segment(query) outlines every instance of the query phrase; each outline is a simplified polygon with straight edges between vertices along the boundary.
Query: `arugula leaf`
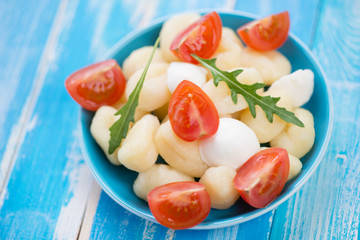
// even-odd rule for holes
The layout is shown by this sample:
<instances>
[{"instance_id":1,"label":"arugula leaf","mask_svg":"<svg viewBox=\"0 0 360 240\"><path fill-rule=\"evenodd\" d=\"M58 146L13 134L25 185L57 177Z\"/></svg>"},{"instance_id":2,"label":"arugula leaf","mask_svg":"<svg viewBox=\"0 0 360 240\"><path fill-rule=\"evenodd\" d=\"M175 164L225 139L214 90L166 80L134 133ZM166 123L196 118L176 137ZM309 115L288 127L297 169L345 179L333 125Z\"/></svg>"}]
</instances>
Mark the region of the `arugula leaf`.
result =
<instances>
[{"instance_id":1,"label":"arugula leaf","mask_svg":"<svg viewBox=\"0 0 360 240\"><path fill-rule=\"evenodd\" d=\"M130 95L128 100L124 106L117 112L116 111L115 115L121 115L119 119L109 128L110 132L110 136L108 153L111 154L115 152L116 148L120 146L121 142L126 136L129 128L130 122L135 122L134 116L136 108L138 104L139 96L150 64L158 45L159 45L160 37L155 42L153 50L150 56L142 74L134 89Z\"/></svg>"},{"instance_id":2,"label":"arugula leaf","mask_svg":"<svg viewBox=\"0 0 360 240\"><path fill-rule=\"evenodd\" d=\"M292 123L300 127L304 127L304 124L297 118L293 112L288 111L284 108L279 107L275 104L281 99L279 97L263 96L258 95L256 92L258 89L262 88L266 85L261 83L256 83L251 85L243 84L237 81L236 78L243 70L236 70L231 72L223 71L217 68L215 64L217 58L211 59L203 59L194 54L190 54L193 57L205 67L210 70L213 76L215 86L219 86L218 85L220 81L224 81L230 89L231 93L231 97L234 103L237 104L237 94L241 94L247 102L250 112L255 119L256 115L255 104L262 108L265 113L268 120L271 124L273 121L273 114L277 115L282 119L287 122Z\"/></svg>"}]
</instances>

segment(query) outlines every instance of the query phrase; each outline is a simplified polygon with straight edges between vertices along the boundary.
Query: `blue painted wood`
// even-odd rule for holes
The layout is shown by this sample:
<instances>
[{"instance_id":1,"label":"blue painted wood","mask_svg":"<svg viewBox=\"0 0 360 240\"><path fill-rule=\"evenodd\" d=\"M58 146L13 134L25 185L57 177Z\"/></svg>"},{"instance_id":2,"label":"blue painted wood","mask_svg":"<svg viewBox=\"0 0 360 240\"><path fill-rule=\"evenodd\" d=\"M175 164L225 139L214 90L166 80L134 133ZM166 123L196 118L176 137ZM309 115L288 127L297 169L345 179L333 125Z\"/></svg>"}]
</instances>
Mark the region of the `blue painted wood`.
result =
<instances>
[{"instance_id":1,"label":"blue painted wood","mask_svg":"<svg viewBox=\"0 0 360 240\"><path fill-rule=\"evenodd\" d=\"M6 181L8 169L12 168L13 159L14 153L21 142L22 136L26 129L25 121L29 119L26 109L21 108L30 96L31 88L35 85L36 71L38 65L49 33L51 28L53 19L57 9L58 1L47 2L40 0L37 7L29 2L15 1L0 1L0 103L1 101L0 111L0 190ZM27 105L31 105L29 100Z\"/></svg>"},{"instance_id":2,"label":"blue painted wood","mask_svg":"<svg viewBox=\"0 0 360 240\"><path fill-rule=\"evenodd\" d=\"M335 117L334 134L327 153L318 170L301 191L274 211L254 220L228 228L198 231L173 231L156 224L145 221L121 208L104 193L101 194L94 218L88 221L92 224L90 239L186 239L190 238L229 239L329 239L357 239L359 232L360 207L359 188L359 130L360 50L360 2L356 0L290 1L285 2L260 0L248 1L187 1L143 0L137 1L64 0L60 1L0 1L0 102L0 164L13 155L15 161L9 182L2 191L0 199L0 239L75 239L85 226L81 226L89 195L92 190L93 180L83 160L79 145L77 121L78 107L68 95L62 84L67 75L79 68L100 59L113 44L132 30L144 26L152 19L187 10L209 8L233 8L263 16L289 9L292 21L291 31L311 47L323 67L330 81L334 97ZM0 168L0 178L6 179L5 175L12 167L8 163L6 168Z\"/></svg>"},{"instance_id":3,"label":"blue painted wood","mask_svg":"<svg viewBox=\"0 0 360 240\"><path fill-rule=\"evenodd\" d=\"M80 228L91 184L93 180L83 160L78 140L77 120L79 107L69 96L64 87L64 80L73 71L94 61L98 52L108 48L102 39L102 21L108 14L108 10L123 9L116 0L105 4L100 1L71 1L63 0L58 8L53 5L55 19L42 57L43 61L37 60L37 76L42 79L32 78L28 81L45 81L36 87L40 92L38 99L32 99L36 104L24 126L32 125L26 133L23 143L16 153L17 157L8 185L3 189L4 196L0 214L0 238L19 239L36 239L41 238L48 239L52 237L63 239L72 239L77 237ZM130 15L124 15L125 19L118 19L121 26L117 31L124 34L129 31L131 25L125 21ZM17 120L15 115L10 121ZM14 35L17 29L12 29ZM40 16L42 11L35 14ZM41 9L44 13L47 9ZM27 20L32 21L30 16ZM26 61L31 62L33 58Z\"/></svg>"},{"instance_id":4,"label":"blue painted wood","mask_svg":"<svg viewBox=\"0 0 360 240\"><path fill-rule=\"evenodd\" d=\"M265 0L251 1L241 0L236 2L235 9L250 12L257 15L261 17L266 17L266 16L284 11L289 11L290 19L290 32L294 34L301 40L306 44L309 45L312 41L315 29L318 16L318 11L320 7L320 0L314 0L316 1L309 0L297 1L299 0L279 1L271 1Z\"/></svg>"},{"instance_id":5,"label":"blue painted wood","mask_svg":"<svg viewBox=\"0 0 360 240\"><path fill-rule=\"evenodd\" d=\"M359 93L360 87L360 2L355 0L344 1L328 0L323 2L319 16L319 20L312 50L324 69L330 83L334 101L334 122L333 135L326 154L318 170L310 180L296 196L279 207L276 213L270 239L359 239L360 203L360 185L359 181L360 169L359 141L360 137L360 97Z\"/></svg>"}]
</instances>

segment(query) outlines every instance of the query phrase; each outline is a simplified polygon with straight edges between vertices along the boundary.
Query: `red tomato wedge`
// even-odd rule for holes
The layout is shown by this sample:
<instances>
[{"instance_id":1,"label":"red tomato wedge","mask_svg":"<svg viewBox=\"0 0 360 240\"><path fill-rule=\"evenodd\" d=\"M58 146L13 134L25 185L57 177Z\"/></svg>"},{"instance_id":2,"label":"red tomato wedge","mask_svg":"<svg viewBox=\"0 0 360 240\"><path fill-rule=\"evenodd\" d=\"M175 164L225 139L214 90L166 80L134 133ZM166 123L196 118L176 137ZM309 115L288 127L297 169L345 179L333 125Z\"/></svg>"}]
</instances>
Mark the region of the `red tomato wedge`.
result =
<instances>
[{"instance_id":1,"label":"red tomato wedge","mask_svg":"<svg viewBox=\"0 0 360 240\"><path fill-rule=\"evenodd\" d=\"M290 20L289 13L286 11L281 13L269 16L260 20L253 21L237 29L237 32L241 38L249 47L258 51L267 51L274 50L280 47L287 40L290 24Z\"/></svg>"},{"instance_id":2,"label":"red tomato wedge","mask_svg":"<svg viewBox=\"0 0 360 240\"><path fill-rule=\"evenodd\" d=\"M205 15L200 19L192 24L175 38L170 46L170 50L179 58L183 61L191 63L198 63L190 54L194 53L195 54L202 58L210 58L217 48L220 42L222 31L222 23L220 17L217 12L214 11L210 13Z\"/></svg>"},{"instance_id":3,"label":"red tomato wedge","mask_svg":"<svg viewBox=\"0 0 360 240\"><path fill-rule=\"evenodd\" d=\"M289 159L287 151L281 148L270 148L261 151L252 156L247 162L238 169L237 174L234 179L234 185L240 194L241 197L250 205L256 208L264 208L279 195L284 187L288 177L289 171Z\"/></svg>"},{"instance_id":4,"label":"red tomato wedge","mask_svg":"<svg viewBox=\"0 0 360 240\"><path fill-rule=\"evenodd\" d=\"M65 87L74 100L84 108L91 111L96 111L101 106L114 104L121 97L125 90L126 80L119 65L114 59L108 60L93 64L79 70L70 75L65 82Z\"/></svg>"},{"instance_id":5,"label":"red tomato wedge","mask_svg":"<svg viewBox=\"0 0 360 240\"><path fill-rule=\"evenodd\" d=\"M216 133L219 125L219 116L216 108L213 102L203 90L195 84L187 80L183 80L177 87L173 93L169 102L168 112L169 120L173 130L178 137L186 141L193 141L211 136Z\"/></svg>"},{"instance_id":6,"label":"red tomato wedge","mask_svg":"<svg viewBox=\"0 0 360 240\"><path fill-rule=\"evenodd\" d=\"M203 221L209 214L211 207L211 202L210 197L203 184L196 182L188 182L174 182L157 187L150 191L147 197L150 209L156 220L161 224L169 228L178 230L179 229L184 229L194 227Z\"/></svg>"}]
</instances>

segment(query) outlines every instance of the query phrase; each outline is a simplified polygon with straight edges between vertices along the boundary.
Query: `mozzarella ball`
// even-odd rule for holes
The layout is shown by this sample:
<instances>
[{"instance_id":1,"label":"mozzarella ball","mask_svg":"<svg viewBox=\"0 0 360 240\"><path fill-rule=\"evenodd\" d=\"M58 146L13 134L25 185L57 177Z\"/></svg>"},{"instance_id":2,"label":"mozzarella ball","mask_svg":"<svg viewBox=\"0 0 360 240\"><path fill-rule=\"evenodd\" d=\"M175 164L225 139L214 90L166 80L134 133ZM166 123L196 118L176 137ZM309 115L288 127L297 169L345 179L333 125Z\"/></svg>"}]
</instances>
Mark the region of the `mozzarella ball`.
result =
<instances>
[{"instance_id":1,"label":"mozzarella ball","mask_svg":"<svg viewBox=\"0 0 360 240\"><path fill-rule=\"evenodd\" d=\"M290 168L289 166L289 173L287 181L291 180L293 178L300 173L300 172L302 168L302 162L296 157L291 154L287 154L289 155Z\"/></svg>"},{"instance_id":2,"label":"mozzarella ball","mask_svg":"<svg viewBox=\"0 0 360 240\"><path fill-rule=\"evenodd\" d=\"M154 137L160 125L159 120L154 116L150 114L147 114L137 122L135 124L128 133L126 137L122 142L121 147L118 151L118 160L126 167L131 170L135 171L140 172L148 170L151 166L155 164L158 156L154 141Z\"/></svg>"},{"instance_id":3,"label":"mozzarella ball","mask_svg":"<svg viewBox=\"0 0 360 240\"><path fill-rule=\"evenodd\" d=\"M195 13L188 13L184 14L176 15L172 17L164 23L160 32L160 48L164 59L169 62L175 61L179 61L179 59L170 51L170 47L174 39L189 26L200 18L200 15Z\"/></svg>"},{"instance_id":4,"label":"mozzarella ball","mask_svg":"<svg viewBox=\"0 0 360 240\"><path fill-rule=\"evenodd\" d=\"M110 155L108 152L110 136L110 132L109 129L119 117L114 115L117 111L115 108L108 106L101 106L96 112L92 120L90 127L90 131L92 135L97 143L102 149L108 159L112 164L116 165L120 165L122 164L118 161L117 154L119 148L113 153Z\"/></svg>"},{"instance_id":5,"label":"mozzarella ball","mask_svg":"<svg viewBox=\"0 0 360 240\"><path fill-rule=\"evenodd\" d=\"M300 108L296 108L293 113L304 123L305 127L299 127L293 124L288 123L284 129L280 134L270 141L270 146L275 147L279 147L284 148L291 154L300 159L302 157L309 152L312 147L314 143L315 137L314 122L313 115L308 110Z\"/></svg>"},{"instance_id":6,"label":"mozzarella ball","mask_svg":"<svg viewBox=\"0 0 360 240\"><path fill-rule=\"evenodd\" d=\"M168 102L171 96L171 94L167 87L166 78L166 70L169 64L163 63L152 63L149 68L142 88L140 93L138 107L143 110L150 112L162 106ZM127 84L126 88L125 93L128 99L134 89L142 74L143 70L144 69L140 69L133 74L130 78Z\"/></svg>"},{"instance_id":7,"label":"mozzarella ball","mask_svg":"<svg viewBox=\"0 0 360 240\"><path fill-rule=\"evenodd\" d=\"M288 75L283 76L278 80L273 83L268 90L270 93L279 89L288 93L295 107L299 107L303 105L308 102L313 92L314 86L314 74L311 70L307 69L303 70L300 69Z\"/></svg>"},{"instance_id":8,"label":"mozzarella ball","mask_svg":"<svg viewBox=\"0 0 360 240\"><path fill-rule=\"evenodd\" d=\"M156 147L159 153L168 164L172 167L188 175L195 177L201 177L204 173L208 167L202 160L200 156L199 149L199 141L187 142L179 138L173 131L169 120L161 125L155 137L155 141Z\"/></svg>"},{"instance_id":9,"label":"mozzarella ball","mask_svg":"<svg viewBox=\"0 0 360 240\"><path fill-rule=\"evenodd\" d=\"M135 50L124 60L123 67L123 72L126 79L129 79L133 73L134 74L137 70L144 68L147 62L150 57L153 50L153 46L146 46ZM159 62L165 62L165 61L162 56L160 49L156 49L156 50L152 59L152 63Z\"/></svg>"},{"instance_id":10,"label":"mozzarella ball","mask_svg":"<svg viewBox=\"0 0 360 240\"><path fill-rule=\"evenodd\" d=\"M202 87L205 83L207 79L206 77L207 71L202 67L194 65L194 64L182 62L172 62L169 66L167 70L167 84L169 89L172 94L176 88L183 80L187 80L192 82L196 84L197 86Z\"/></svg>"},{"instance_id":11,"label":"mozzarella ball","mask_svg":"<svg viewBox=\"0 0 360 240\"><path fill-rule=\"evenodd\" d=\"M217 87L214 84L212 79L206 83L203 88L204 92L209 96L214 103L220 115L224 115L233 113L244 109L248 106L246 101L241 94L237 94L238 98L237 105L232 101L230 89L224 81L220 81ZM238 75L237 78L238 81L244 84L263 83L262 77L258 71L254 68L242 68L243 72Z\"/></svg>"},{"instance_id":12,"label":"mozzarella ball","mask_svg":"<svg viewBox=\"0 0 360 240\"><path fill-rule=\"evenodd\" d=\"M140 172L134 183L133 188L136 195L141 198L147 201L147 196L150 191L156 187L169 183L173 182L188 181L194 181L193 178L167 165L161 164L154 164L151 168L144 172Z\"/></svg>"},{"instance_id":13,"label":"mozzarella ball","mask_svg":"<svg viewBox=\"0 0 360 240\"><path fill-rule=\"evenodd\" d=\"M217 132L212 136L208 138L200 140L200 151L201 157L206 164L213 167L222 165L229 166L237 170L241 166L260 149L260 144L254 132L250 128L240 121L230 118L221 118Z\"/></svg>"},{"instance_id":14,"label":"mozzarella ball","mask_svg":"<svg viewBox=\"0 0 360 240\"><path fill-rule=\"evenodd\" d=\"M257 69L261 74L266 85L270 85L281 77L286 75L291 72L291 65L288 59L284 55L277 51L259 52L247 47L242 50L241 55L240 66L245 67L253 67Z\"/></svg>"},{"instance_id":15,"label":"mozzarella ball","mask_svg":"<svg viewBox=\"0 0 360 240\"><path fill-rule=\"evenodd\" d=\"M199 181L201 183L204 185L211 198L211 207L218 209L226 209L232 206L236 201L239 197L239 193L234 186L233 181L236 175L236 171L232 168L227 166L220 166L218 167L212 167L206 170L206 171Z\"/></svg>"}]
</instances>

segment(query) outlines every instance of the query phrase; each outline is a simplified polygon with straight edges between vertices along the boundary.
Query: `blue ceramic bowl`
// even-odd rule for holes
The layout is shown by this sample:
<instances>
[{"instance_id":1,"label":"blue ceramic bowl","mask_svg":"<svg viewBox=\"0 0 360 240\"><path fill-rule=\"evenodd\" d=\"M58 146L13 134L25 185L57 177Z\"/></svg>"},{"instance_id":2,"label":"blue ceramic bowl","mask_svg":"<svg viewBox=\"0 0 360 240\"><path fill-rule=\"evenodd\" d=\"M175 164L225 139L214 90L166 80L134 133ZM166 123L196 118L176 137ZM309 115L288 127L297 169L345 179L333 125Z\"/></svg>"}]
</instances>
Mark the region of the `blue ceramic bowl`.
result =
<instances>
[{"instance_id":1,"label":"blue ceramic bowl","mask_svg":"<svg viewBox=\"0 0 360 240\"><path fill-rule=\"evenodd\" d=\"M310 100L304 107L312 112L314 116L316 137L314 146L308 154L302 158L303 168L300 174L292 180L288 182L280 195L270 204L266 208L260 209L252 208L241 200L238 200L230 209L224 210L218 210L212 209L209 215L201 224L197 225L194 229L211 229L229 226L250 220L263 214L273 209L282 203L295 193L309 178L319 164L324 154L329 141L332 125L332 114L333 116L332 103L329 88L326 83L325 76L315 58L306 46L294 36L290 34L289 38L280 50L290 61L292 65L292 71L308 68L312 70L315 75L315 81L314 92ZM133 183L137 176L137 173L129 170L122 166L114 166L107 159L92 137L89 130L91 121L94 114L81 108L80 115L80 122L82 133L81 139L83 152L86 160L93 174L98 182L106 193L124 208L141 217L151 221L156 222L148 207L147 202L137 197L133 191ZM134 50L146 45L153 45L157 38L163 23L167 19L163 19L143 29L134 32L123 39L114 47L106 58L115 58L121 66L126 57ZM219 12L223 25L231 28L235 30L240 26L254 19L254 16L241 12Z\"/></svg>"}]
</instances>

